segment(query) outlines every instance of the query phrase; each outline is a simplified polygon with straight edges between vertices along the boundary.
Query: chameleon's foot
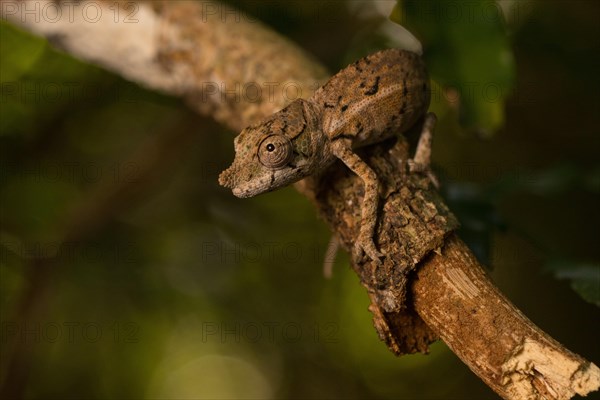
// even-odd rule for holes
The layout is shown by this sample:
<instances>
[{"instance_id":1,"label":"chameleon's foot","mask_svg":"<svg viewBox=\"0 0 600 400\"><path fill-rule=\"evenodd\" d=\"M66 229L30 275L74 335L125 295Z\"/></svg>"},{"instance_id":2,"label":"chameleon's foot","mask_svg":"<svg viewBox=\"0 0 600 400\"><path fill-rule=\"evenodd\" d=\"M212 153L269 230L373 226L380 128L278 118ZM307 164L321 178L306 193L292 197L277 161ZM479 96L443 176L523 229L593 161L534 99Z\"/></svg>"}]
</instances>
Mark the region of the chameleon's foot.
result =
<instances>
[{"instance_id":1,"label":"chameleon's foot","mask_svg":"<svg viewBox=\"0 0 600 400\"><path fill-rule=\"evenodd\" d=\"M416 162L413 158L408 160L409 171L413 173L422 173L426 174L436 189L440 188L439 180L438 179L431 169L430 165L427 165Z\"/></svg>"},{"instance_id":2,"label":"chameleon's foot","mask_svg":"<svg viewBox=\"0 0 600 400\"><path fill-rule=\"evenodd\" d=\"M417 173L422 172L426 172L430 167L429 165L420 163L412 159L407 160L407 161L410 173L411 172L415 172Z\"/></svg>"},{"instance_id":3,"label":"chameleon's foot","mask_svg":"<svg viewBox=\"0 0 600 400\"><path fill-rule=\"evenodd\" d=\"M381 257L385 256L378 251L374 243L372 238L368 235L363 235L361 234L358 238L354 246L354 254L356 259L362 258L363 254L366 254L371 260L377 264L381 264Z\"/></svg>"}]
</instances>

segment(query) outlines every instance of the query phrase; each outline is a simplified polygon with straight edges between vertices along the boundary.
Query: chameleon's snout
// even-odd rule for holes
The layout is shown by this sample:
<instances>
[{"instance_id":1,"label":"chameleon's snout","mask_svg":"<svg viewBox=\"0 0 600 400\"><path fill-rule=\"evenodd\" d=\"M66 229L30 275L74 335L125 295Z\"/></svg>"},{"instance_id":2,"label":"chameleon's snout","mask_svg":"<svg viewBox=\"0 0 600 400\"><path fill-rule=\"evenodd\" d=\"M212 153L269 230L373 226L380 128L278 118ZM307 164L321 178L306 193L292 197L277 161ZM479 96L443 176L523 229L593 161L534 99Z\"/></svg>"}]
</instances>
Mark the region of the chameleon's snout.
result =
<instances>
[{"instance_id":1,"label":"chameleon's snout","mask_svg":"<svg viewBox=\"0 0 600 400\"><path fill-rule=\"evenodd\" d=\"M232 166L220 173L218 180L220 185L227 188L232 189L235 187L234 176L235 178L235 173L233 170L233 164Z\"/></svg>"},{"instance_id":2,"label":"chameleon's snout","mask_svg":"<svg viewBox=\"0 0 600 400\"><path fill-rule=\"evenodd\" d=\"M219 176L219 184L224 187L231 189L233 194L237 197L243 198L248 197L252 195L248 190L244 190L243 187L246 186L242 184L244 180L248 180L241 172L239 168L238 169L235 163L227 169L222 172Z\"/></svg>"},{"instance_id":3,"label":"chameleon's snout","mask_svg":"<svg viewBox=\"0 0 600 400\"><path fill-rule=\"evenodd\" d=\"M234 160L233 164L219 175L219 184L232 190L232 193L239 198L246 198L255 196L281 186L276 184L280 181L276 175L281 172L269 170L261 166L257 163L250 165Z\"/></svg>"}]
</instances>

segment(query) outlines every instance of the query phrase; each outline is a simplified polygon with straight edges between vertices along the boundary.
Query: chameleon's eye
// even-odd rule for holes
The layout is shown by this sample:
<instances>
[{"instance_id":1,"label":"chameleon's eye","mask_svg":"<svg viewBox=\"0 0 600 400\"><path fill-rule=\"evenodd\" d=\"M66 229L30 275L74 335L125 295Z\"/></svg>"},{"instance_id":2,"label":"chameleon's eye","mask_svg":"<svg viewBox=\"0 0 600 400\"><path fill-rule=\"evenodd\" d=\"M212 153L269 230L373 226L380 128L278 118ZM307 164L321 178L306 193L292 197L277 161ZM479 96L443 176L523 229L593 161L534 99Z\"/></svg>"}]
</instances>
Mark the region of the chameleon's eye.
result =
<instances>
[{"instance_id":1,"label":"chameleon's eye","mask_svg":"<svg viewBox=\"0 0 600 400\"><path fill-rule=\"evenodd\" d=\"M290 161L293 154L291 143L288 138L283 135L278 134L276 135L271 135L266 138L260 143L258 151L258 156L261 163L266 167L275 169L283 167Z\"/></svg>"}]
</instances>

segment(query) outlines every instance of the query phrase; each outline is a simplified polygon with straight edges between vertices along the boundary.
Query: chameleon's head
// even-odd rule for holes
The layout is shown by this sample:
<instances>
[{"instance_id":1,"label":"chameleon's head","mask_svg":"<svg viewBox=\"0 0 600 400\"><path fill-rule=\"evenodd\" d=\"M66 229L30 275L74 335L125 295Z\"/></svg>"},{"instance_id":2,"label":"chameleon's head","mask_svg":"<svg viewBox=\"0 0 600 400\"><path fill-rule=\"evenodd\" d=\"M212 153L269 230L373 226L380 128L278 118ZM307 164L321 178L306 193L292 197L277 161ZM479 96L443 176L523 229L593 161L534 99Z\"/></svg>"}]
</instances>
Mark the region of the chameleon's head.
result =
<instances>
[{"instance_id":1,"label":"chameleon's head","mask_svg":"<svg viewBox=\"0 0 600 400\"><path fill-rule=\"evenodd\" d=\"M233 164L219 175L219 183L223 186L230 188L237 197L249 197L281 187L297 181L310 174L315 163L318 142L312 137L316 130L316 122L309 105L303 100L297 100L285 108L258 124L247 127L234 140L235 158Z\"/></svg>"}]
</instances>

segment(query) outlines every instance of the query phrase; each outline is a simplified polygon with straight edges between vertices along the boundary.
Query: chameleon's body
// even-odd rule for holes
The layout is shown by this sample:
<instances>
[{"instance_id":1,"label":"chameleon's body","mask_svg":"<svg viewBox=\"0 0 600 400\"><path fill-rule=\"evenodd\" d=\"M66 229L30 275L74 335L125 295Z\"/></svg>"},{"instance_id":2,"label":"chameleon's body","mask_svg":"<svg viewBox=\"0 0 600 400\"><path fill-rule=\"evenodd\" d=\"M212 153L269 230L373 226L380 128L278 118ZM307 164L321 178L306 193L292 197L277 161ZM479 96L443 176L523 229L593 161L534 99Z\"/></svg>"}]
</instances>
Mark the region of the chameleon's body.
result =
<instances>
[{"instance_id":1,"label":"chameleon's body","mask_svg":"<svg viewBox=\"0 0 600 400\"><path fill-rule=\"evenodd\" d=\"M370 167L353 152L354 148L378 142L409 129L426 113L430 100L430 90L429 79L423 62L417 54L403 50L391 49L375 53L359 60L337 73L308 100L298 99L283 109L257 124L244 129L235 140L236 157L231 167L222 173L219 178L221 184L232 189L237 197L249 197L281 187L322 171L337 159L341 159L349 168L363 179L365 186L360 234L357 240L357 249L362 249L376 262L380 255L373 242L373 233L377 217L378 187L377 177Z\"/></svg>"}]
</instances>

